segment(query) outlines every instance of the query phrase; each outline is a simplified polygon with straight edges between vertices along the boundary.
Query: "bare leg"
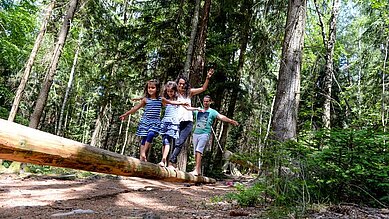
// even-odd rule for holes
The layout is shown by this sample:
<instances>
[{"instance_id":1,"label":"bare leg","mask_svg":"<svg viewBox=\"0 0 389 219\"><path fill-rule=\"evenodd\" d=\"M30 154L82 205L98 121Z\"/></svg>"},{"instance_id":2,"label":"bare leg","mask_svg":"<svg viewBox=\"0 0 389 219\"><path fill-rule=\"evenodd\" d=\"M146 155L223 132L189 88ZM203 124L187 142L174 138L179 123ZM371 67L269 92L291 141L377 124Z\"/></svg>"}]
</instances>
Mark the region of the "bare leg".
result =
<instances>
[{"instance_id":1,"label":"bare leg","mask_svg":"<svg viewBox=\"0 0 389 219\"><path fill-rule=\"evenodd\" d=\"M161 166L165 166L168 164L166 163L168 154L169 154L170 146L171 145L167 144L163 146L162 149L162 159L160 163Z\"/></svg>"},{"instance_id":2,"label":"bare leg","mask_svg":"<svg viewBox=\"0 0 389 219\"><path fill-rule=\"evenodd\" d=\"M151 143L146 141L144 147L144 156L146 160L144 161L147 161L148 153L148 152L151 147Z\"/></svg>"},{"instance_id":3,"label":"bare leg","mask_svg":"<svg viewBox=\"0 0 389 219\"><path fill-rule=\"evenodd\" d=\"M141 145L140 152L140 160L143 161L147 161L147 155L148 151L151 146L151 143L146 141L145 144L146 145Z\"/></svg>"},{"instance_id":4,"label":"bare leg","mask_svg":"<svg viewBox=\"0 0 389 219\"><path fill-rule=\"evenodd\" d=\"M193 174L197 175L201 175L201 166L202 154L200 152L196 151L195 154L195 160L196 162L195 167L195 171L194 169Z\"/></svg>"},{"instance_id":5,"label":"bare leg","mask_svg":"<svg viewBox=\"0 0 389 219\"><path fill-rule=\"evenodd\" d=\"M143 161L147 161L147 159L145 151L145 145L141 145L140 148L140 160Z\"/></svg>"}]
</instances>

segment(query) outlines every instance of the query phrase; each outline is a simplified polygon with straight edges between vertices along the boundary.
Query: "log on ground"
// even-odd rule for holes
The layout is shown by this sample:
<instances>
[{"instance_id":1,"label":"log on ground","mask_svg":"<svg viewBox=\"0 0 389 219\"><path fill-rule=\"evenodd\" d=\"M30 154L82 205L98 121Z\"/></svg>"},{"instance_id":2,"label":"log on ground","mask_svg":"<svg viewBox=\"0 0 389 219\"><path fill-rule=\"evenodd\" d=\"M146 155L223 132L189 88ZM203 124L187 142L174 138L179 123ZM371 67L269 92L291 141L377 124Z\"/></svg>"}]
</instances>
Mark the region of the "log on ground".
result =
<instances>
[{"instance_id":1,"label":"log on ground","mask_svg":"<svg viewBox=\"0 0 389 219\"><path fill-rule=\"evenodd\" d=\"M0 159L36 164L76 169L95 172L125 176L129 176L160 180L174 182L214 183L215 179L201 176L197 176L178 170L174 170L151 163L141 161L135 158L122 155L58 136L1 119L0 120Z\"/></svg>"}]
</instances>

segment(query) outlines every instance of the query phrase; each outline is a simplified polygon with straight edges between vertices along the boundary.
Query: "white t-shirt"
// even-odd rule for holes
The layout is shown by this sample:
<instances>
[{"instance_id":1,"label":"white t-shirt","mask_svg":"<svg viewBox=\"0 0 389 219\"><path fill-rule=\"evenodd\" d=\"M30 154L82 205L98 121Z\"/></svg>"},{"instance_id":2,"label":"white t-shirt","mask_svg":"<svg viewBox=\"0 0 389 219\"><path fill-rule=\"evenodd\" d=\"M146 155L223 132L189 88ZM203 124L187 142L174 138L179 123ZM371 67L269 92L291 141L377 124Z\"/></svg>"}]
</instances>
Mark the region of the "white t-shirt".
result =
<instances>
[{"instance_id":1,"label":"white t-shirt","mask_svg":"<svg viewBox=\"0 0 389 219\"><path fill-rule=\"evenodd\" d=\"M177 115L179 122L184 121L193 121L193 114L192 112L187 110L181 105L179 105L177 111ZM178 95L177 101L179 101L189 103L189 106L191 106L191 99L190 97L186 97L186 98L179 94Z\"/></svg>"}]
</instances>

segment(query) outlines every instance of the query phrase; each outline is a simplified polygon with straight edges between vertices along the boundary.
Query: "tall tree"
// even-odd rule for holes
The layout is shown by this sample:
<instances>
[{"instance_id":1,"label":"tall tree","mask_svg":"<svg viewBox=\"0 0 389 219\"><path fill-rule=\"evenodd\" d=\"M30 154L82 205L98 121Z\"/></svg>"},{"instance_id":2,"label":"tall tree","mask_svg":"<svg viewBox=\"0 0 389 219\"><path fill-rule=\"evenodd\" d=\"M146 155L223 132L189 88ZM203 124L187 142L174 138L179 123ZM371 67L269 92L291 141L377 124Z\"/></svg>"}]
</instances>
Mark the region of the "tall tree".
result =
<instances>
[{"instance_id":1,"label":"tall tree","mask_svg":"<svg viewBox=\"0 0 389 219\"><path fill-rule=\"evenodd\" d=\"M300 89L300 78L302 54L304 39L304 34L306 18L306 0L289 0L288 5L287 19L285 29L285 33L279 72L272 122L273 139L280 141L284 141L296 138L297 132L297 116L299 103Z\"/></svg>"},{"instance_id":2,"label":"tall tree","mask_svg":"<svg viewBox=\"0 0 389 219\"><path fill-rule=\"evenodd\" d=\"M29 127L33 128L37 128L39 124L44 108L46 105L47 100L51 85L52 85L54 77L56 73L60 57L70 28L71 22L73 18L78 4L78 0L71 0L67 11L60 31L58 37L53 53L52 59L50 64L48 68L48 71L44 80L41 90L37 99L35 107L30 119Z\"/></svg>"},{"instance_id":3,"label":"tall tree","mask_svg":"<svg viewBox=\"0 0 389 219\"><path fill-rule=\"evenodd\" d=\"M22 96L29 77L34 61L46 31L47 24L50 18L53 9L56 1L52 1L48 6L46 10L46 13L41 26L40 30L36 39L32 50L29 58L25 66L24 74L23 75L16 93L8 119L8 121L14 121L19 105Z\"/></svg>"},{"instance_id":4,"label":"tall tree","mask_svg":"<svg viewBox=\"0 0 389 219\"><path fill-rule=\"evenodd\" d=\"M184 75L188 78L190 74L189 71L190 66L192 58L194 45L196 37L198 27L199 13L200 3L201 1L200 0L196 0L195 2L195 6L193 15L192 20L192 27L189 44L188 46L186 60L184 68Z\"/></svg>"},{"instance_id":5,"label":"tall tree","mask_svg":"<svg viewBox=\"0 0 389 219\"><path fill-rule=\"evenodd\" d=\"M57 133L57 135L62 136L63 124L63 119L66 106L68 100L73 84L75 72L78 60L79 53L81 44L82 37L82 33L80 33L79 39L75 53L73 61L73 63L70 74L63 101L59 117Z\"/></svg>"},{"instance_id":6,"label":"tall tree","mask_svg":"<svg viewBox=\"0 0 389 219\"><path fill-rule=\"evenodd\" d=\"M205 44L207 36L207 29L209 20L211 4L211 0L205 0L202 12L200 24L199 24L197 33L196 40L195 48L193 52L193 56L191 58L191 67L192 71L190 73L190 80L191 84L196 86L200 84L203 75L205 64Z\"/></svg>"},{"instance_id":7,"label":"tall tree","mask_svg":"<svg viewBox=\"0 0 389 219\"><path fill-rule=\"evenodd\" d=\"M331 128L331 113L332 91L332 85L334 74L334 66L333 68L334 63L333 59L334 53L334 48L336 40L336 27L337 19L339 11L340 0L333 0L331 9L330 14L330 18L328 22L328 33L326 33L326 29L323 22L323 17L322 13L319 8L317 0L314 0L315 9L318 15L320 27L322 31L322 35L323 41L325 48L325 59L324 82L324 87L323 85L324 96L323 113L322 117L323 123L324 128Z\"/></svg>"},{"instance_id":8,"label":"tall tree","mask_svg":"<svg viewBox=\"0 0 389 219\"><path fill-rule=\"evenodd\" d=\"M382 95L381 112L381 119L384 133L385 132L386 132L387 117L386 114L388 113L386 109L387 108L386 103L387 96L386 87L387 86L386 83L386 65L388 58L388 57L389 37L388 37L385 44L383 65L382 76L382 92L381 97Z\"/></svg>"},{"instance_id":9,"label":"tall tree","mask_svg":"<svg viewBox=\"0 0 389 219\"><path fill-rule=\"evenodd\" d=\"M191 41L194 32L196 36L189 44L188 49L188 55L190 50L192 50L192 56L187 55L186 63L190 63L190 69L192 69L188 75L188 72L185 73L190 79L190 84L193 86L197 86L202 77L202 74L204 70L205 51L205 47L206 35L209 17L211 4L211 0L205 0L204 6L203 6L201 18L201 22L199 24L198 19L199 13L195 10L193 15L192 22L192 26ZM179 169L185 171L187 165L188 151L189 137L178 156L178 164ZM197 0L196 3L200 4Z\"/></svg>"}]
</instances>

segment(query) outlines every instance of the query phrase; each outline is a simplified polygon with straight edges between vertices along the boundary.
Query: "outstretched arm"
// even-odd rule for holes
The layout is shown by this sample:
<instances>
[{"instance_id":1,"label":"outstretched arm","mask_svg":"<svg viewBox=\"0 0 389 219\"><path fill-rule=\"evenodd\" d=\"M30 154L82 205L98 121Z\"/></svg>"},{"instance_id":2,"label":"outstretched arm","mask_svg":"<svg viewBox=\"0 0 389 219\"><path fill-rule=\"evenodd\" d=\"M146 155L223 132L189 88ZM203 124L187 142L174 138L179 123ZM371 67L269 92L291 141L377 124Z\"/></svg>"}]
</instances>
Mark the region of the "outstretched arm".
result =
<instances>
[{"instance_id":1,"label":"outstretched arm","mask_svg":"<svg viewBox=\"0 0 389 219\"><path fill-rule=\"evenodd\" d=\"M225 121L223 122L227 122L233 125L238 126L239 124L238 122L225 116L221 114L218 114L217 118L220 120Z\"/></svg>"},{"instance_id":2,"label":"outstretched arm","mask_svg":"<svg viewBox=\"0 0 389 219\"><path fill-rule=\"evenodd\" d=\"M120 120L125 120L128 115L131 114L135 113L137 111L141 108L145 106L146 104L146 98L143 98L140 103L139 103L133 107L128 111L120 116L119 117Z\"/></svg>"},{"instance_id":3,"label":"outstretched arm","mask_svg":"<svg viewBox=\"0 0 389 219\"><path fill-rule=\"evenodd\" d=\"M162 97L162 101L163 105L169 104L176 105L180 105L189 106L189 103L180 101L175 101L167 99L164 97Z\"/></svg>"},{"instance_id":4,"label":"outstretched arm","mask_svg":"<svg viewBox=\"0 0 389 219\"><path fill-rule=\"evenodd\" d=\"M139 101L143 99L145 97L135 97L130 100L134 101Z\"/></svg>"},{"instance_id":5,"label":"outstretched arm","mask_svg":"<svg viewBox=\"0 0 389 219\"><path fill-rule=\"evenodd\" d=\"M199 107L196 107L184 106L185 109L189 111L202 111L203 109Z\"/></svg>"},{"instance_id":6,"label":"outstretched arm","mask_svg":"<svg viewBox=\"0 0 389 219\"><path fill-rule=\"evenodd\" d=\"M207 89L209 82L209 80L212 76L214 72L214 68L213 70L212 68L208 70L207 76L205 81L201 88L192 88L190 91L190 95L193 96L199 94L203 92Z\"/></svg>"}]
</instances>

